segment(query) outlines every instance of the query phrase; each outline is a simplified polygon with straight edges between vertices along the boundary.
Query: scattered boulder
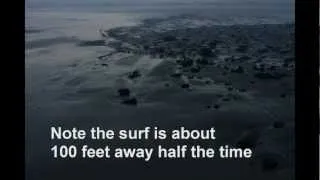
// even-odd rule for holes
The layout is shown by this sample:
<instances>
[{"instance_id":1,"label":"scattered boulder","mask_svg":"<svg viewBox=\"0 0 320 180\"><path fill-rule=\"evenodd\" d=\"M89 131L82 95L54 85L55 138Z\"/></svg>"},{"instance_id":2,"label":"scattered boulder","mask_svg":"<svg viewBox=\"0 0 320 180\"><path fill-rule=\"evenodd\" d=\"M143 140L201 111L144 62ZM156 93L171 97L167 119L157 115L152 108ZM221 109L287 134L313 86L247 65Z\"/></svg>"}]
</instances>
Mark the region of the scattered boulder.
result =
<instances>
[{"instance_id":1,"label":"scattered boulder","mask_svg":"<svg viewBox=\"0 0 320 180\"><path fill-rule=\"evenodd\" d=\"M268 49L266 48L260 48L260 50L259 48L257 52L260 54L267 53L268 51Z\"/></svg>"},{"instance_id":2,"label":"scattered boulder","mask_svg":"<svg viewBox=\"0 0 320 180\"><path fill-rule=\"evenodd\" d=\"M220 105L219 104L215 104L213 107L216 109L219 109L220 107Z\"/></svg>"},{"instance_id":3,"label":"scattered boulder","mask_svg":"<svg viewBox=\"0 0 320 180\"><path fill-rule=\"evenodd\" d=\"M118 92L119 96L123 96L121 97L126 96L130 96L130 90L127 88L122 88L117 90L119 91Z\"/></svg>"},{"instance_id":4,"label":"scattered boulder","mask_svg":"<svg viewBox=\"0 0 320 180\"><path fill-rule=\"evenodd\" d=\"M250 57L246 55L242 55L244 56L240 56L240 57L236 59L239 61L246 61L250 59Z\"/></svg>"},{"instance_id":5,"label":"scattered boulder","mask_svg":"<svg viewBox=\"0 0 320 180\"><path fill-rule=\"evenodd\" d=\"M163 39L165 42L174 41L178 39L176 37L171 35L168 35L163 38Z\"/></svg>"},{"instance_id":6,"label":"scattered boulder","mask_svg":"<svg viewBox=\"0 0 320 180\"><path fill-rule=\"evenodd\" d=\"M205 83L206 85L207 83L207 85L211 83L211 81L210 80L206 80Z\"/></svg>"},{"instance_id":7,"label":"scattered boulder","mask_svg":"<svg viewBox=\"0 0 320 180\"><path fill-rule=\"evenodd\" d=\"M255 64L253 67L254 70L259 71L264 71L264 64Z\"/></svg>"},{"instance_id":8,"label":"scattered boulder","mask_svg":"<svg viewBox=\"0 0 320 180\"><path fill-rule=\"evenodd\" d=\"M185 59L181 61L180 64L184 67L189 67L193 65L193 60L189 59Z\"/></svg>"},{"instance_id":9,"label":"scattered boulder","mask_svg":"<svg viewBox=\"0 0 320 180\"><path fill-rule=\"evenodd\" d=\"M194 76L193 75L189 75L188 78L189 79L194 79Z\"/></svg>"},{"instance_id":10,"label":"scattered boulder","mask_svg":"<svg viewBox=\"0 0 320 180\"><path fill-rule=\"evenodd\" d=\"M278 52L281 54L285 54L290 52L290 50L288 49L282 49Z\"/></svg>"},{"instance_id":11,"label":"scattered boulder","mask_svg":"<svg viewBox=\"0 0 320 180\"><path fill-rule=\"evenodd\" d=\"M226 101L224 102L230 101L230 98L229 97L226 97L222 98L222 101Z\"/></svg>"},{"instance_id":12,"label":"scattered boulder","mask_svg":"<svg viewBox=\"0 0 320 180\"><path fill-rule=\"evenodd\" d=\"M290 63L294 62L294 57L288 57L284 59L285 64L286 63Z\"/></svg>"},{"instance_id":13,"label":"scattered boulder","mask_svg":"<svg viewBox=\"0 0 320 180\"><path fill-rule=\"evenodd\" d=\"M223 75L221 76L226 76L228 73L225 71L224 70L221 74Z\"/></svg>"},{"instance_id":14,"label":"scattered boulder","mask_svg":"<svg viewBox=\"0 0 320 180\"><path fill-rule=\"evenodd\" d=\"M286 74L277 72L258 72L254 74L254 77L261 79L279 79L283 78Z\"/></svg>"},{"instance_id":15,"label":"scattered boulder","mask_svg":"<svg viewBox=\"0 0 320 180\"><path fill-rule=\"evenodd\" d=\"M281 98L285 98L286 97L286 93L282 93L280 96Z\"/></svg>"},{"instance_id":16,"label":"scattered boulder","mask_svg":"<svg viewBox=\"0 0 320 180\"><path fill-rule=\"evenodd\" d=\"M282 67L289 67L289 64L286 62L285 61L282 65Z\"/></svg>"},{"instance_id":17,"label":"scattered boulder","mask_svg":"<svg viewBox=\"0 0 320 180\"><path fill-rule=\"evenodd\" d=\"M229 56L231 57L226 57L224 60L227 62L231 61L231 62L235 60L235 57L233 56Z\"/></svg>"},{"instance_id":18,"label":"scattered boulder","mask_svg":"<svg viewBox=\"0 0 320 180\"><path fill-rule=\"evenodd\" d=\"M165 48L163 47L159 47L155 49L155 50L157 54L161 54L165 52Z\"/></svg>"},{"instance_id":19,"label":"scattered boulder","mask_svg":"<svg viewBox=\"0 0 320 180\"><path fill-rule=\"evenodd\" d=\"M223 94L217 94L216 97L221 98L223 97Z\"/></svg>"},{"instance_id":20,"label":"scattered boulder","mask_svg":"<svg viewBox=\"0 0 320 180\"><path fill-rule=\"evenodd\" d=\"M122 101L123 104L129 105L136 106L138 103L137 99L134 97L127 99Z\"/></svg>"},{"instance_id":21,"label":"scattered boulder","mask_svg":"<svg viewBox=\"0 0 320 180\"><path fill-rule=\"evenodd\" d=\"M197 73L200 72L200 67L198 66L194 66L196 67L193 67L189 70L193 73Z\"/></svg>"},{"instance_id":22,"label":"scattered boulder","mask_svg":"<svg viewBox=\"0 0 320 180\"><path fill-rule=\"evenodd\" d=\"M276 70L276 66L272 65L269 67L269 70L274 71L272 70Z\"/></svg>"},{"instance_id":23,"label":"scattered boulder","mask_svg":"<svg viewBox=\"0 0 320 180\"><path fill-rule=\"evenodd\" d=\"M270 171L274 170L278 167L279 163L277 159L274 157L265 157L264 159L263 157L261 164L262 162L261 166L262 164L262 169L265 171Z\"/></svg>"},{"instance_id":24,"label":"scattered boulder","mask_svg":"<svg viewBox=\"0 0 320 180\"><path fill-rule=\"evenodd\" d=\"M229 69L230 68L226 65L222 68L224 68L224 70L228 71Z\"/></svg>"},{"instance_id":25,"label":"scattered boulder","mask_svg":"<svg viewBox=\"0 0 320 180\"><path fill-rule=\"evenodd\" d=\"M248 49L248 45L242 44L243 45L239 45L236 49L236 51L243 53L247 51Z\"/></svg>"},{"instance_id":26,"label":"scattered boulder","mask_svg":"<svg viewBox=\"0 0 320 180\"><path fill-rule=\"evenodd\" d=\"M143 48L145 50L147 50L151 47L148 45L144 45Z\"/></svg>"},{"instance_id":27,"label":"scattered boulder","mask_svg":"<svg viewBox=\"0 0 320 180\"><path fill-rule=\"evenodd\" d=\"M83 41L78 44L78 46L84 47L91 46L105 46L105 40L95 40L91 41Z\"/></svg>"},{"instance_id":28,"label":"scattered boulder","mask_svg":"<svg viewBox=\"0 0 320 180\"><path fill-rule=\"evenodd\" d=\"M190 85L191 84L185 83L181 85L182 86L180 87L185 89L190 87Z\"/></svg>"},{"instance_id":29,"label":"scattered boulder","mask_svg":"<svg viewBox=\"0 0 320 180\"><path fill-rule=\"evenodd\" d=\"M182 75L181 71L177 70L172 74L171 73L171 77L173 77L178 78L182 76Z\"/></svg>"},{"instance_id":30,"label":"scattered boulder","mask_svg":"<svg viewBox=\"0 0 320 180\"><path fill-rule=\"evenodd\" d=\"M209 61L205 58L200 58L202 59L198 59L197 62L196 60L197 64L202 65L208 65L209 63Z\"/></svg>"},{"instance_id":31,"label":"scattered boulder","mask_svg":"<svg viewBox=\"0 0 320 180\"><path fill-rule=\"evenodd\" d=\"M231 72L238 73L244 73L244 68L242 66L238 66L236 67L231 69Z\"/></svg>"},{"instance_id":32,"label":"scattered boulder","mask_svg":"<svg viewBox=\"0 0 320 180\"><path fill-rule=\"evenodd\" d=\"M255 130L251 131L249 131L244 133L239 139L237 143L237 147L245 149L243 148L255 148L260 137L260 135L259 131Z\"/></svg>"},{"instance_id":33,"label":"scattered boulder","mask_svg":"<svg viewBox=\"0 0 320 180\"><path fill-rule=\"evenodd\" d=\"M128 77L128 78L133 79L140 77L141 75L140 71L136 70L135 70L129 74Z\"/></svg>"},{"instance_id":34,"label":"scattered boulder","mask_svg":"<svg viewBox=\"0 0 320 180\"><path fill-rule=\"evenodd\" d=\"M201 56L206 57L212 57L214 55L212 51L209 47L202 47L201 49L200 47L199 53Z\"/></svg>"},{"instance_id":35,"label":"scattered boulder","mask_svg":"<svg viewBox=\"0 0 320 180\"><path fill-rule=\"evenodd\" d=\"M277 121L273 123L273 127L276 128L283 128L285 125L286 124L282 121Z\"/></svg>"},{"instance_id":36,"label":"scattered boulder","mask_svg":"<svg viewBox=\"0 0 320 180\"><path fill-rule=\"evenodd\" d=\"M235 88L231 87L226 88L229 90L227 91L231 91Z\"/></svg>"},{"instance_id":37,"label":"scattered boulder","mask_svg":"<svg viewBox=\"0 0 320 180\"><path fill-rule=\"evenodd\" d=\"M209 47L213 49L217 47L218 43L218 41L216 40L214 40L209 43Z\"/></svg>"}]
</instances>

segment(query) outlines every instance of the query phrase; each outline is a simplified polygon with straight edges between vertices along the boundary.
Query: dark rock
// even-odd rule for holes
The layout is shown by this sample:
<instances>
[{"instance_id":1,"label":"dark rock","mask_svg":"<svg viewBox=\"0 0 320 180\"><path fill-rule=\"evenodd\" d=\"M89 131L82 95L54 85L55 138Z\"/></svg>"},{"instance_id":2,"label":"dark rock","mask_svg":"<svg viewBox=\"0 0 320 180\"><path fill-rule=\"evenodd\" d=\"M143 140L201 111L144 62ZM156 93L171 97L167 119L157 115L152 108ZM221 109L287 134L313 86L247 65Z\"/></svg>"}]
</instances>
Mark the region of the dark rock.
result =
<instances>
[{"instance_id":1,"label":"dark rock","mask_svg":"<svg viewBox=\"0 0 320 180\"><path fill-rule=\"evenodd\" d=\"M285 92L284 94L283 92L280 96L281 98L285 98L286 96Z\"/></svg>"},{"instance_id":2,"label":"dark rock","mask_svg":"<svg viewBox=\"0 0 320 180\"><path fill-rule=\"evenodd\" d=\"M160 47L156 48L156 50L157 54L161 54L165 52L165 48L163 47Z\"/></svg>"},{"instance_id":3,"label":"dark rock","mask_svg":"<svg viewBox=\"0 0 320 180\"><path fill-rule=\"evenodd\" d=\"M120 88L122 89L118 89L118 92L119 96L130 96L130 90L127 88Z\"/></svg>"},{"instance_id":4,"label":"dark rock","mask_svg":"<svg viewBox=\"0 0 320 180\"><path fill-rule=\"evenodd\" d=\"M238 73L244 73L244 70L242 66L238 66L238 67L231 69L231 72Z\"/></svg>"},{"instance_id":5,"label":"dark rock","mask_svg":"<svg viewBox=\"0 0 320 180\"><path fill-rule=\"evenodd\" d=\"M221 94L217 94L216 97L221 98L224 96Z\"/></svg>"},{"instance_id":6,"label":"dark rock","mask_svg":"<svg viewBox=\"0 0 320 180\"><path fill-rule=\"evenodd\" d=\"M242 52L242 53L247 51L248 49L248 45L239 45L236 49L236 51L241 52Z\"/></svg>"},{"instance_id":7,"label":"dark rock","mask_svg":"<svg viewBox=\"0 0 320 180\"><path fill-rule=\"evenodd\" d=\"M189 79L194 79L194 76L193 75L189 75L188 78Z\"/></svg>"},{"instance_id":8,"label":"dark rock","mask_svg":"<svg viewBox=\"0 0 320 180\"><path fill-rule=\"evenodd\" d=\"M197 67L193 67L189 70L193 73L196 73L200 72L200 67L196 66Z\"/></svg>"},{"instance_id":9,"label":"dark rock","mask_svg":"<svg viewBox=\"0 0 320 180\"><path fill-rule=\"evenodd\" d=\"M246 89L242 88L238 90L240 91L238 92L246 92Z\"/></svg>"},{"instance_id":10,"label":"dark rock","mask_svg":"<svg viewBox=\"0 0 320 180\"><path fill-rule=\"evenodd\" d=\"M206 57L212 57L213 55L213 54L212 50L208 47L202 47L201 49L200 47L199 53L201 56Z\"/></svg>"},{"instance_id":11,"label":"dark rock","mask_svg":"<svg viewBox=\"0 0 320 180\"><path fill-rule=\"evenodd\" d=\"M243 148L255 148L257 144L260 137L260 133L259 132L254 130L254 131L247 132L242 135L239 139L237 143L237 147L245 149Z\"/></svg>"},{"instance_id":12,"label":"dark rock","mask_svg":"<svg viewBox=\"0 0 320 180\"><path fill-rule=\"evenodd\" d=\"M202 65L208 65L209 63L210 62L206 59L204 58L200 58L202 59L198 59L197 62L196 60L197 64Z\"/></svg>"},{"instance_id":13,"label":"dark rock","mask_svg":"<svg viewBox=\"0 0 320 180\"><path fill-rule=\"evenodd\" d=\"M178 71L174 72L172 75L171 73L171 77L173 77L178 78L182 76L182 73Z\"/></svg>"},{"instance_id":14,"label":"dark rock","mask_svg":"<svg viewBox=\"0 0 320 180\"><path fill-rule=\"evenodd\" d=\"M264 65L262 64L255 64L253 67L254 70L259 71L264 71Z\"/></svg>"},{"instance_id":15,"label":"dark rock","mask_svg":"<svg viewBox=\"0 0 320 180\"><path fill-rule=\"evenodd\" d=\"M89 46L105 46L105 41L103 40L94 40L92 41L83 41L78 44L78 46L84 47Z\"/></svg>"},{"instance_id":16,"label":"dark rock","mask_svg":"<svg viewBox=\"0 0 320 180\"><path fill-rule=\"evenodd\" d=\"M262 169L266 171L271 171L276 169L277 168L279 164L276 158L272 157L265 157L267 158L263 158L262 161Z\"/></svg>"},{"instance_id":17,"label":"dark rock","mask_svg":"<svg viewBox=\"0 0 320 180\"><path fill-rule=\"evenodd\" d=\"M213 107L216 109L219 109L220 107L220 105L219 104L215 104Z\"/></svg>"},{"instance_id":18,"label":"dark rock","mask_svg":"<svg viewBox=\"0 0 320 180\"><path fill-rule=\"evenodd\" d=\"M242 56L240 56L240 57L236 59L239 61L245 61L250 59L250 57L246 55Z\"/></svg>"},{"instance_id":19,"label":"dark rock","mask_svg":"<svg viewBox=\"0 0 320 180\"><path fill-rule=\"evenodd\" d=\"M165 87L169 87L171 85L169 83L165 83Z\"/></svg>"},{"instance_id":20,"label":"dark rock","mask_svg":"<svg viewBox=\"0 0 320 180\"><path fill-rule=\"evenodd\" d=\"M176 57L175 52L171 50L169 50L167 54L168 56L172 57Z\"/></svg>"},{"instance_id":21,"label":"dark rock","mask_svg":"<svg viewBox=\"0 0 320 180\"><path fill-rule=\"evenodd\" d=\"M185 59L181 61L180 64L184 67L189 67L193 65L193 60L189 59Z\"/></svg>"},{"instance_id":22,"label":"dark rock","mask_svg":"<svg viewBox=\"0 0 320 180\"><path fill-rule=\"evenodd\" d=\"M162 39L167 42L172 41L173 41L177 40L175 36L169 35L166 36Z\"/></svg>"},{"instance_id":23,"label":"dark rock","mask_svg":"<svg viewBox=\"0 0 320 180\"><path fill-rule=\"evenodd\" d=\"M228 91L232 91L234 88L232 87L228 87Z\"/></svg>"},{"instance_id":24,"label":"dark rock","mask_svg":"<svg viewBox=\"0 0 320 180\"><path fill-rule=\"evenodd\" d=\"M128 78L133 79L134 79L141 76L141 75L140 71L136 70L132 72L128 75Z\"/></svg>"},{"instance_id":25,"label":"dark rock","mask_svg":"<svg viewBox=\"0 0 320 180\"><path fill-rule=\"evenodd\" d=\"M226 76L228 73L225 71L223 71L222 74L224 76Z\"/></svg>"},{"instance_id":26,"label":"dark rock","mask_svg":"<svg viewBox=\"0 0 320 180\"><path fill-rule=\"evenodd\" d=\"M284 61L286 63L290 63L294 62L294 57L287 57L289 58L285 58Z\"/></svg>"},{"instance_id":27,"label":"dark rock","mask_svg":"<svg viewBox=\"0 0 320 180\"><path fill-rule=\"evenodd\" d=\"M255 84L255 81L251 80L250 83L251 84Z\"/></svg>"},{"instance_id":28,"label":"dark rock","mask_svg":"<svg viewBox=\"0 0 320 180\"><path fill-rule=\"evenodd\" d=\"M283 128L285 125L285 123L281 121L277 121L273 123L273 127L276 128Z\"/></svg>"},{"instance_id":29,"label":"dark rock","mask_svg":"<svg viewBox=\"0 0 320 180\"><path fill-rule=\"evenodd\" d=\"M207 108L210 109L212 107L209 105L207 105Z\"/></svg>"},{"instance_id":30,"label":"dark rock","mask_svg":"<svg viewBox=\"0 0 320 180\"><path fill-rule=\"evenodd\" d=\"M108 64L104 63L100 64L103 66L108 66Z\"/></svg>"},{"instance_id":31,"label":"dark rock","mask_svg":"<svg viewBox=\"0 0 320 180\"><path fill-rule=\"evenodd\" d=\"M150 48L149 45L145 45L143 46L144 50L148 50Z\"/></svg>"},{"instance_id":32,"label":"dark rock","mask_svg":"<svg viewBox=\"0 0 320 180\"><path fill-rule=\"evenodd\" d=\"M181 85L181 88L189 88L190 86L190 84L185 83Z\"/></svg>"},{"instance_id":33,"label":"dark rock","mask_svg":"<svg viewBox=\"0 0 320 180\"><path fill-rule=\"evenodd\" d=\"M210 80L206 80L205 83L206 84L210 84L212 82Z\"/></svg>"},{"instance_id":34,"label":"dark rock","mask_svg":"<svg viewBox=\"0 0 320 180\"><path fill-rule=\"evenodd\" d=\"M268 49L266 48L260 48L260 50L259 48L257 52L260 54L267 53L268 51Z\"/></svg>"},{"instance_id":35,"label":"dark rock","mask_svg":"<svg viewBox=\"0 0 320 180\"><path fill-rule=\"evenodd\" d=\"M138 104L138 103L137 99L133 97L134 98L130 98L121 102L124 104L129 105L134 105L134 106Z\"/></svg>"},{"instance_id":36,"label":"dark rock","mask_svg":"<svg viewBox=\"0 0 320 180\"><path fill-rule=\"evenodd\" d=\"M254 75L256 78L263 79L280 79L286 75L283 73L273 72L275 73L267 72L257 72L259 73L255 73Z\"/></svg>"},{"instance_id":37,"label":"dark rock","mask_svg":"<svg viewBox=\"0 0 320 180\"><path fill-rule=\"evenodd\" d=\"M231 62L235 60L235 57L233 56L229 57L226 57L224 60L227 62L231 61Z\"/></svg>"},{"instance_id":38,"label":"dark rock","mask_svg":"<svg viewBox=\"0 0 320 180\"><path fill-rule=\"evenodd\" d=\"M218 43L218 41L214 40L215 41L211 41L209 44L209 47L213 49L216 48L216 47Z\"/></svg>"},{"instance_id":39,"label":"dark rock","mask_svg":"<svg viewBox=\"0 0 320 180\"><path fill-rule=\"evenodd\" d=\"M230 101L230 98L226 97L225 97L221 99L223 100L221 101L227 101L225 102Z\"/></svg>"},{"instance_id":40,"label":"dark rock","mask_svg":"<svg viewBox=\"0 0 320 180\"><path fill-rule=\"evenodd\" d=\"M239 95L237 94L229 94L229 97L235 100L239 100L243 98Z\"/></svg>"},{"instance_id":41,"label":"dark rock","mask_svg":"<svg viewBox=\"0 0 320 180\"><path fill-rule=\"evenodd\" d=\"M113 53L107 53L109 54L107 54L96 57L100 60L102 60L111 55Z\"/></svg>"},{"instance_id":42,"label":"dark rock","mask_svg":"<svg viewBox=\"0 0 320 180\"><path fill-rule=\"evenodd\" d=\"M269 70L276 70L276 66L273 65L269 67Z\"/></svg>"},{"instance_id":43,"label":"dark rock","mask_svg":"<svg viewBox=\"0 0 320 180\"><path fill-rule=\"evenodd\" d=\"M282 49L278 52L281 54L286 54L290 52L290 50L286 49Z\"/></svg>"}]
</instances>

